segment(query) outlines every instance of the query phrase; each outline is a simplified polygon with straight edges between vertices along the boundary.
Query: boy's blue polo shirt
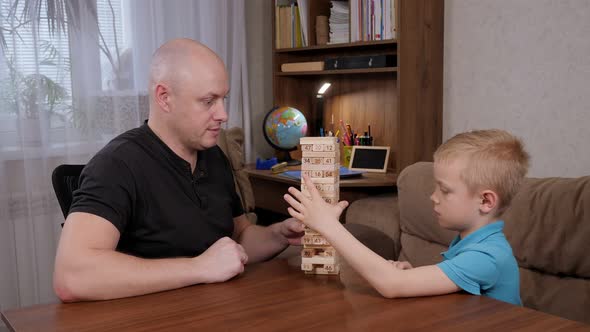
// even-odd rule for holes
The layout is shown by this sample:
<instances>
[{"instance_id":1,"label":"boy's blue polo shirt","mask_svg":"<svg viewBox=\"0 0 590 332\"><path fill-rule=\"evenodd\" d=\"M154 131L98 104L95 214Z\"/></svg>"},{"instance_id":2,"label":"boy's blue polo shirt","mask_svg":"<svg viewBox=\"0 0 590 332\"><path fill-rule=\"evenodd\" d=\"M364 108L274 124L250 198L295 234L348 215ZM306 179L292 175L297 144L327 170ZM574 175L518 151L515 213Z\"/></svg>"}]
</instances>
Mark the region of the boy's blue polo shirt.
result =
<instances>
[{"instance_id":1,"label":"boy's blue polo shirt","mask_svg":"<svg viewBox=\"0 0 590 332\"><path fill-rule=\"evenodd\" d=\"M437 265L457 286L472 294L488 296L498 300L518 305L522 305L520 297L519 276L519 270L510 245L502 232L504 225L504 221L497 221L480 228L463 239L458 235L452 242L447 252L441 253L445 260Z\"/></svg>"}]
</instances>

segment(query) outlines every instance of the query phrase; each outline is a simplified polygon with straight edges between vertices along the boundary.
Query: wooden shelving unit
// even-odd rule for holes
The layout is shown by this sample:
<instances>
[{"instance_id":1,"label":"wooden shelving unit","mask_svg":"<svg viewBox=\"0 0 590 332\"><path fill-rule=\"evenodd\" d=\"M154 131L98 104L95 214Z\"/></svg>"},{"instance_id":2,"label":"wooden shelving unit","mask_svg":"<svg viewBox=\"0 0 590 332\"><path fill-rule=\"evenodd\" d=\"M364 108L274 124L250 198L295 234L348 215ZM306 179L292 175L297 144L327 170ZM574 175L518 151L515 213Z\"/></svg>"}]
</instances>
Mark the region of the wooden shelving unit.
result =
<instances>
[{"instance_id":1,"label":"wooden shelving unit","mask_svg":"<svg viewBox=\"0 0 590 332\"><path fill-rule=\"evenodd\" d=\"M392 147L388 168L397 173L405 167L417 161L432 160L432 154L441 143L442 133L443 31L444 0L396 0L396 39L338 44L316 45L315 32L312 23L318 15L329 15L330 0L312 0L310 4L308 26L310 47L275 49L275 22L273 14L273 93L274 105L295 107L306 115L311 136L320 131L316 122L323 118L321 126L327 130L331 129L332 119L336 128L341 118L361 134L371 125L371 133L374 138L374 145L383 145ZM281 72L281 65L285 63L315 61L323 61L329 57L386 54L396 56L397 66L382 68L291 72ZM320 109L316 92L325 81L333 84L324 97L322 114L318 114ZM293 157L299 157L298 152L292 152ZM275 2L271 1L274 13Z\"/></svg>"},{"instance_id":2,"label":"wooden shelving unit","mask_svg":"<svg viewBox=\"0 0 590 332\"><path fill-rule=\"evenodd\" d=\"M375 73L396 72L398 67L390 67L388 68L382 68L360 69L348 69L334 70L312 71L288 72L279 72L275 74L278 76L288 76L311 75L321 76L324 75L332 75L355 74L368 74Z\"/></svg>"},{"instance_id":3,"label":"wooden shelving unit","mask_svg":"<svg viewBox=\"0 0 590 332\"><path fill-rule=\"evenodd\" d=\"M295 48L289 48L275 49L275 52L280 53L305 52L308 51L330 49L341 49L363 47L367 47L384 45L388 45L397 43L397 39L390 39L392 40L368 41L358 42L337 44L319 45L303 47Z\"/></svg>"}]
</instances>

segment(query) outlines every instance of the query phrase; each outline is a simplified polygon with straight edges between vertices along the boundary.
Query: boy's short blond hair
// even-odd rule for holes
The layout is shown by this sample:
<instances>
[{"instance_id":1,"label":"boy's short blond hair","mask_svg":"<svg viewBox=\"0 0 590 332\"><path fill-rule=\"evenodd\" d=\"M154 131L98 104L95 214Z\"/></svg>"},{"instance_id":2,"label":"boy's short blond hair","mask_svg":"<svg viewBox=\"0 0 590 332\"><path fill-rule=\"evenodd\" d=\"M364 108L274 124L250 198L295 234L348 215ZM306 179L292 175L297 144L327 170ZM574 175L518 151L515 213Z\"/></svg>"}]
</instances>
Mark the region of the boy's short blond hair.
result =
<instances>
[{"instance_id":1,"label":"boy's short blond hair","mask_svg":"<svg viewBox=\"0 0 590 332\"><path fill-rule=\"evenodd\" d=\"M467 162L466 169L461 173L461 177L469 189L473 193L483 189L490 189L497 193L499 199L497 215L501 214L506 209L517 192L528 170L529 164L529 155L524 149L523 143L516 137L503 130L493 129L489 130L479 130L458 134L447 141L438 148L434 154L434 162L443 163L464 157Z\"/></svg>"}]
</instances>

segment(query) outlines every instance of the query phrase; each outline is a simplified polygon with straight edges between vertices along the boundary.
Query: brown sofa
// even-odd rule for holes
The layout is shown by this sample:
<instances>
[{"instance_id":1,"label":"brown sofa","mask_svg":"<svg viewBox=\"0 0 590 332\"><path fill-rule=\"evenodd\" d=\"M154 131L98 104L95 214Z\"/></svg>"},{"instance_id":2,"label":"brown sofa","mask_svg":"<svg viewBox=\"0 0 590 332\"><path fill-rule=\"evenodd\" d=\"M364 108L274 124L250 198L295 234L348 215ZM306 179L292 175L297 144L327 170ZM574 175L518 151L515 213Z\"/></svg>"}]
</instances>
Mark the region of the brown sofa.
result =
<instances>
[{"instance_id":1,"label":"brown sofa","mask_svg":"<svg viewBox=\"0 0 590 332\"><path fill-rule=\"evenodd\" d=\"M233 169L234 179L236 190L241 198L244 209L249 220L253 223L257 223L257 218L254 212L255 203L253 191L248 176L244 170L245 165L244 142L244 133L242 128L234 127L226 130L222 130L218 140L218 145L227 156Z\"/></svg>"},{"instance_id":2,"label":"brown sofa","mask_svg":"<svg viewBox=\"0 0 590 332\"><path fill-rule=\"evenodd\" d=\"M528 307L574 320L590 323L590 176L576 178L527 178L510 207L501 217L505 222L505 233L520 267L521 287L521 297L524 305ZM392 248L387 256L409 261L415 266L439 263L443 259L439 254L447 249L448 245L456 234L441 228L433 215L432 204L429 198L433 188L433 163L421 162L408 167L401 172L398 179L398 195L390 195L368 198L354 202L348 209L346 219L348 223L379 230L386 235L390 241L362 239L373 248L385 247Z\"/></svg>"}]
</instances>

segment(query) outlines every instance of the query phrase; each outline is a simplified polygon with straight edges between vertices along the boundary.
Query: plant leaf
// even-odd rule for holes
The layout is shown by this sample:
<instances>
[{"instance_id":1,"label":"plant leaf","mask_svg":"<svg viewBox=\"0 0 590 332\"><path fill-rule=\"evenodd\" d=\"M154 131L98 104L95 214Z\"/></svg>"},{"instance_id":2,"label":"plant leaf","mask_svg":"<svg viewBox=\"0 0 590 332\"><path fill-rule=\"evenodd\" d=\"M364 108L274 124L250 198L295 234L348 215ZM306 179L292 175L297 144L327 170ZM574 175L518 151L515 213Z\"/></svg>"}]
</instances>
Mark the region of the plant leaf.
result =
<instances>
[{"instance_id":1,"label":"plant leaf","mask_svg":"<svg viewBox=\"0 0 590 332\"><path fill-rule=\"evenodd\" d=\"M54 62L50 60L42 60L39 64L39 65L56 66L58 65Z\"/></svg>"}]
</instances>

